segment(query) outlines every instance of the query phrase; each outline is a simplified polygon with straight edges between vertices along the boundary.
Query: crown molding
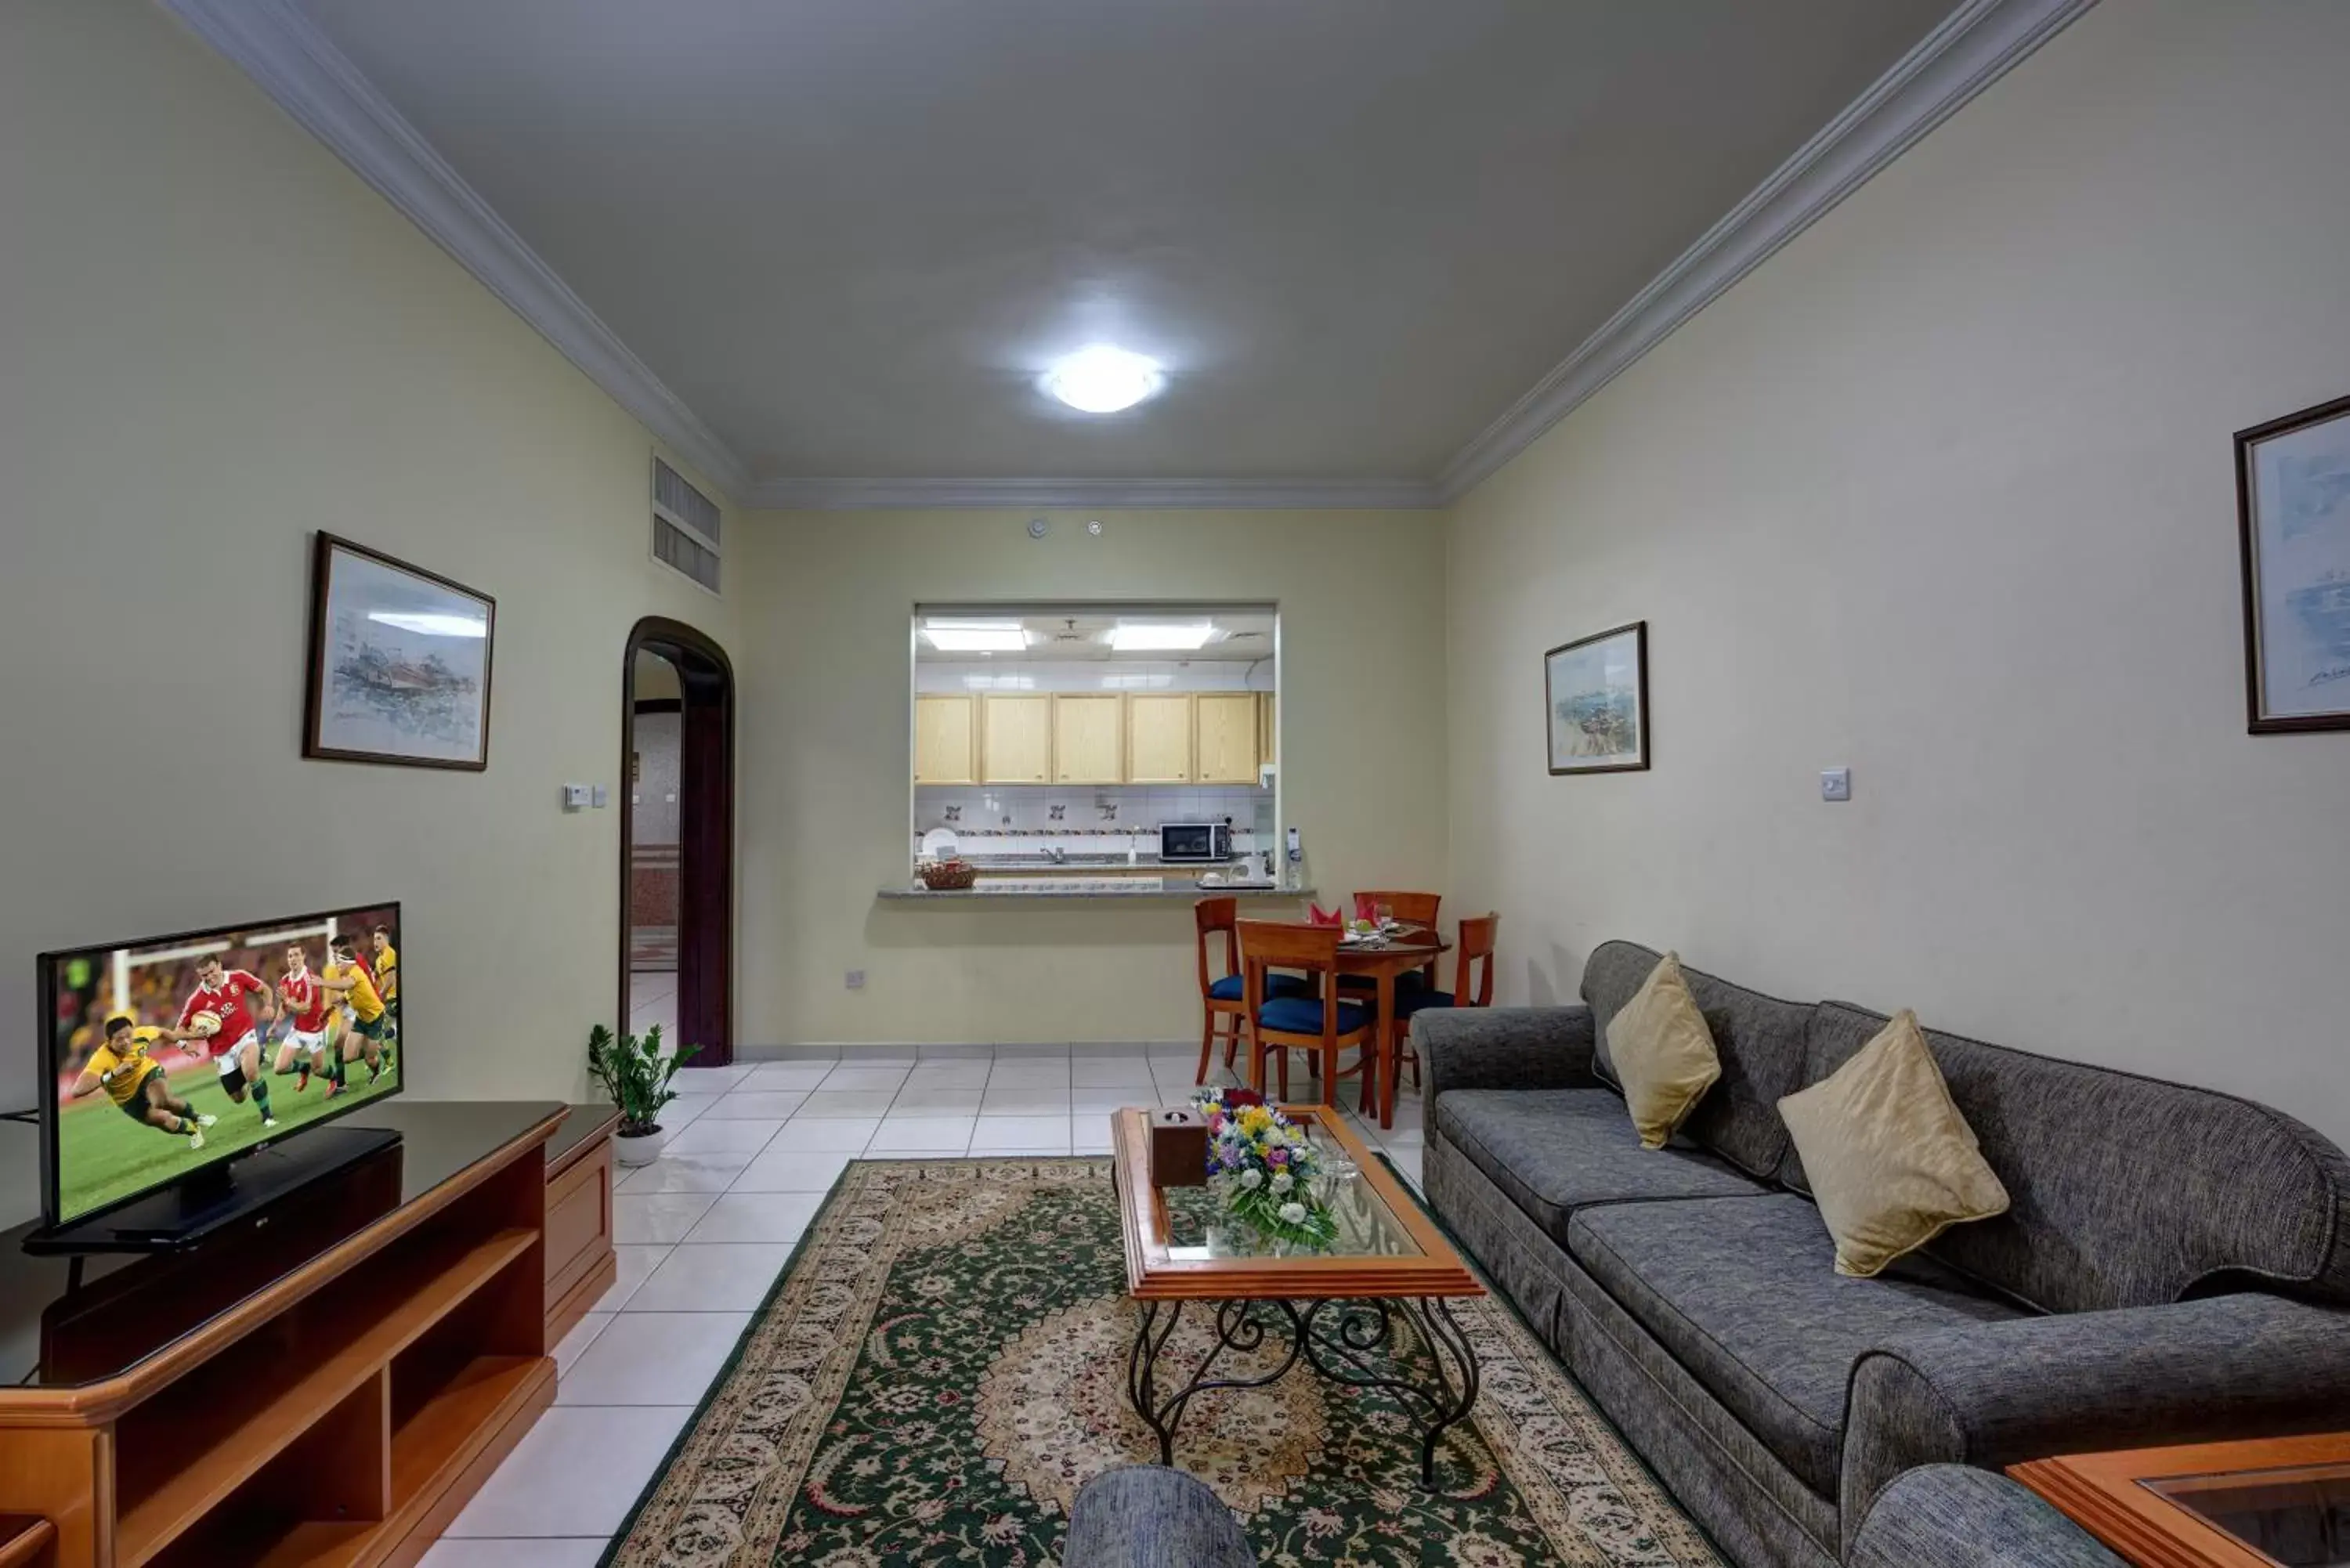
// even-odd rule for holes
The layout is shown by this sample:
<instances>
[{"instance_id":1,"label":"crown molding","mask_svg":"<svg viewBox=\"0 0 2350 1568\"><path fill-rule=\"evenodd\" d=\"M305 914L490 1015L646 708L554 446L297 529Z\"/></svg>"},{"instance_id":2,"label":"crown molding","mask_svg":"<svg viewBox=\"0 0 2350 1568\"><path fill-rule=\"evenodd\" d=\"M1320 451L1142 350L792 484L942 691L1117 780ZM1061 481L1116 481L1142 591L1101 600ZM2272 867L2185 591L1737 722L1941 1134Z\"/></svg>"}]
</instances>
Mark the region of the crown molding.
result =
<instances>
[{"instance_id":1,"label":"crown molding","mask_svg":"<svg viewBox=\"0 0 2350 1568\"><path fill-rule=\"evenodd\" d=\"M276 103L317 137L688 464L734 495L750 487L750 471L705 423L631 351L460 175L290 0L157 0L210 47L245 72Z\"/></svg>"},{"instance_id":2,"label":"crown molding","mask_svg":"<svg viewBox=\"0 0 2350 1568\"><path fill-rule=\"evenodd\" d=\"M2095 4L2095 0L1968 0L1521 398L1445 464L1433 482L1439 503L1447 506L1507 463L1575 409Z\"/></svg>"},{"instance_id":3,"label":"crown molding","mask_svg":"<svg viewBox=\"0 0 2350 1568\"><path fill-rule=\"evenodd\" d=\"M743 505L764 510L849 510L890 508L1420 509L1449 504L1482 482L2094 4L2095 0L1968 0L1447 463L1433 479L942 479L771 478L754 483L746 465L629 349L289 0L158 0L158 4L233 63L691 466Z\"/></svg>"},{"instance_id":4,"label":"crown molding","mask_svg":"<svg viewBox=\"0 0 2350 1568\"><path fill-rule=\"evenodd\" d=\"M892 509L1017 509L1418 510L1437 505L1435 487L1427 481L1409 479L953 479L777 478L760 482L746 492L748 505L764 511L824 511Z\"/></svg>"}]
</instances>

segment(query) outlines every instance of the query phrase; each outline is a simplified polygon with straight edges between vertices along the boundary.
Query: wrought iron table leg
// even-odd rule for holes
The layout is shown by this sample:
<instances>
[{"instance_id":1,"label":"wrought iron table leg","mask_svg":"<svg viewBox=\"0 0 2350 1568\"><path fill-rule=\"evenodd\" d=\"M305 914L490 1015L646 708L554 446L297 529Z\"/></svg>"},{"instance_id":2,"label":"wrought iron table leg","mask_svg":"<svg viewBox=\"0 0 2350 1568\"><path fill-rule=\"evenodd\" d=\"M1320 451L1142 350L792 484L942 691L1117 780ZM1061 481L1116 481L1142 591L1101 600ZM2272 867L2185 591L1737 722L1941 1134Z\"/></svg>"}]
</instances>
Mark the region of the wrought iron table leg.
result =
<instances>
[{"instance_id":1,"label":"wrought iron table leg","mask_svg":"<svg viewBox=\"0 0 2350 1568\"><path fill-rule=\"evenodd\" d=\"M1334 1382L1386 1392L1422 1417L1421 1468L1423 1485L1434 1488L1434 1454L1444 1431L1466 1417L1476 1402L1480 1380L1473 1345L1450 1312L1445 1297L1325 1301L1310 1303L1301 1318L1300 1332L1305 1356L1317 1373ZM1405 1376L1397 1349L1394 1318L1403 1314L1427 1349L1433 1381L1422 1384Z\"/></svg>"},{"instance_id":2,"label":"wrought iron table leg","mask_svg":"<svg viewBox=\"0 0 2350 1568\"><path fill-rule=\"evenodd\" d=\"M1180 1300L1141 1301L1137 1335L1129 1355L1129 1402L1159 1439L1161 1464L1172 1466L1172 1438L1189 1401L1196 1395L1215 1390L1253 1388L1277 1382L1299 1361L1305 1343L1300 1315L1295 1304L1283 1300L1232 1300L1209 1303L1214 1309L1215 1339L1178 1391L1160 1400L1157 1379L1159 1360L1173 1335L1184 1303ZM1227 1349L1249 1355L1263 1346L1268 1335L1267 1314L1285 1321L1290 1339L1289 1352L1269 1374L1243 1378L1216 1378L1210 1373Z\"/></svg>"},{"instance_id":3,"label":"wrought iron table leg","mask_svg":"<svg viewBox=\"0 0 2350 1568\"><path fill-rule=\"evenodd\" d=\"M1472 1342L1451 1314L1446 1297L1424 1297L1415 1301L1416 1313L1435 1371L1437 1386L1433 1392L1424 1391L1432 1407L1431 1423L1427 1428L1422 1446L1422 1482L1432 1489L1435 1449L1444 1431L1468 1417L1479 1394L1480 1376Z\"/></svg>"},{"instance_id":4,"label":"wrought iron table leg","mask_svg":"<svg viewBox=\"0 0 2350 1568\"><path fill-rule=\"evenodd\" d=\"M1302 1357L1321 1376L1336 1383L1385 1392L1420 1417L1422 1484L1433 1489L1435 1452L1444 1432L1468 1417L1479 1395L1480 1375L1472 1344L1441 1297L1342 1301L1232 1300L1211 1303L1215 1313L1215 1339L1178 1390L1162 1400L1158 1383L1159 1363L1176 1330L1184 1303L1173 1300L1140 1302L1137 1335L1128 1355L1129 1402L1159 1440L1160 1463L1173 1465L1173 1435L1191 1397L1211 1390L1263 1386L1280 1380ZM1272 1372L1246 1378L1216 1378L1210 1374L1227 1349L1248 1355L1263 1346L1269 1328L1286 1324L1290 1352ZM1405 1375L1394 1324L1400 1314L1425 1347L1433 1376L1423 1383Z\"/></svg>"}]
</instances>

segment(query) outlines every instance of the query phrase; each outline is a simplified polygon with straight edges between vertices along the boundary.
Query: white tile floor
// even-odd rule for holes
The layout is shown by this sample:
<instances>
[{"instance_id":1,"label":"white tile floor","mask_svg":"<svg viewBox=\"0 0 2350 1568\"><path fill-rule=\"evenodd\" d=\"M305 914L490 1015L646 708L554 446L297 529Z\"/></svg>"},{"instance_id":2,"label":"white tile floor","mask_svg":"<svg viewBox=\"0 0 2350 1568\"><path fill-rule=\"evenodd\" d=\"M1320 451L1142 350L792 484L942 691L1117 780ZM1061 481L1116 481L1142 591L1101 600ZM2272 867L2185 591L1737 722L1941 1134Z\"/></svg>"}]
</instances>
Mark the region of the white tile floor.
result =
<instances>
[{"instance_id":1,"label":"white tile floor","mask_svg":"<svg viewBox=\"0 0 2350 1568\"><path fill-rule=\"evenodd\" d=\"M678 977L674 971L634 972L630 978L629 1000L630 1017L627 1032L641 1035L650 1027L658 1023L667 1037L674 1033L677 1002Z\"/></svg>"},{"instance_id":2,"label":"white tile floor","mask_svg":"<svg viewBox=\"0 0 2350 1568\"><path fill-rule=\"evenodd\" d=\"M594 1562L660 1464L849 1159L1107 1152L1109 1111L1122 1105L1179 1103L1192 1091L1196 1045L1109 1054L1024 1046L938 1060L862 1053L847 1061L793 1061L681 1073L682 1096L664 1117L674 1132L661 1159L624 1175L614 1195L618 1281L556 1352L561 1376L556 1401L422 1561L421 1568L581 1568ZM1406 1090L1391 1130L1357 1119L1357 1129L1417 1185L1421 1147L1419 1097Z\"/></svg>"}]
</instances>

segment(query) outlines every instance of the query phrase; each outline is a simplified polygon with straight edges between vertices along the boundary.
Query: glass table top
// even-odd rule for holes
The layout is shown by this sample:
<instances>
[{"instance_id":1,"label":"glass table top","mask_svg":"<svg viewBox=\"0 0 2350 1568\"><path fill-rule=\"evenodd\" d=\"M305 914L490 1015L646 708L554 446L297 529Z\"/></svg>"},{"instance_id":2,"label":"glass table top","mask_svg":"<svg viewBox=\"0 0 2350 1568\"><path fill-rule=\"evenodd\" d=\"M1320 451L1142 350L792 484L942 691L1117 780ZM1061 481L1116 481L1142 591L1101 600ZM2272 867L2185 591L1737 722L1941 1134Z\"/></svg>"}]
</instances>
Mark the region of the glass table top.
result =
<instances>
[{"instance_id":1,"label":"glass table top","mask_svg":"<svg viewBox=\"0 0 2350 1568\"><path fill-rule=\"evenodd\" d=\"M2148 1478L2139 1483L2286 1568L2350 1568L2350 1463L2330 1463L2276 1469Z\"/></svg>"},{"instance_id":2,"label":"glass table top","mask_svg":"<svg viewBox=\"0 0 2350 1568\"><path fill-rule=\"evenodd\" d=\"M1333 1107L1293 1104L1282 1107L1321 1159L1308 1192L1326 1208L1334 1233L1326 1242L1274 1241L1229 1211L1230 1191L1221 1186L1162 1186L1151 1180L1152 1110L1134 1106L1114 1113L1114 1169L1127 1247L1128 1293L1139 1299L1321 1299L1483 1295L1484 1287L1394 1173L1384 1167Z\"/></svg>"},{"instance_id":3,"label":"glass table top","mask_svg":"<svg viewBox=\"0 0 2350 1568\"><path fill-rule=\"evenodd\" d=\"M1312 1198L1327 1206L1337 1232L1333 1241L1318 1247L1271 1242L1224 1210L1220 1192L1213 1186L1162 1189L1168 1213L1168 1255L1171 1262L1284 1256L1357 1257L1419 1256L1422 1250L1341 1143L1319 1124L1307 1123L1305 1132L1322 1160L1323 1171L1307 1185Z\"/></svg>"}]
</instances>

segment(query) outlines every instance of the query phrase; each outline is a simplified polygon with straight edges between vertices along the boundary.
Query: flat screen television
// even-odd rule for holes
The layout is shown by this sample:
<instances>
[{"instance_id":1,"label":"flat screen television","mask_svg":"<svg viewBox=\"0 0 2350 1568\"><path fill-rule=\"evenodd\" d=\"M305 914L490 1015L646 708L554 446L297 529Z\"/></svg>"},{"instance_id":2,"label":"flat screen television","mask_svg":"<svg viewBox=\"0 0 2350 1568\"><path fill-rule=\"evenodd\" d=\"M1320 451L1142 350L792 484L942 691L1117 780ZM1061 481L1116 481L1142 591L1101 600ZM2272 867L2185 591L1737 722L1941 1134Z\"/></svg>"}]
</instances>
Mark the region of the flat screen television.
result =
<instances>
[{"instance_id":1,"label":"flat screen television","mask_svg":"<svg viewBox=\"0 0 2350 1568\"><path fill-rule=\"evenodd\" d=\"M43 1051L44 1211L48 1227L68 1226L173 1185L222 1177L227 1163L400 1092L405 1045L400 1033L400 905L382 903L42 955L38 961Z\"/></svg>"}]
</instances>

